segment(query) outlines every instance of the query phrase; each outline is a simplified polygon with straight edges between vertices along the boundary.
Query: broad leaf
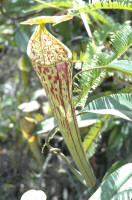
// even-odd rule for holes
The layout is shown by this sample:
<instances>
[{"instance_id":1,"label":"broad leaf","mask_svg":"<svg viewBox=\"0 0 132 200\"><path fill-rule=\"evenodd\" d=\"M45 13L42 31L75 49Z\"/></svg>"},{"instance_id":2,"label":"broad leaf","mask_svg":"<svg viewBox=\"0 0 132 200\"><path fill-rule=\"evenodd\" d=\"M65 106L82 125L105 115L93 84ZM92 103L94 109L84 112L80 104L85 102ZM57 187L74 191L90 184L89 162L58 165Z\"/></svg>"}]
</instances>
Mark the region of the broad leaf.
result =
<instances>
[{"instance_id":1,"label":"broad leaf","mask_svg":"<svg viewBox=\"0 0 132 200\"><path fill-rule=\"evenodd\" d=\"M131 200L132 198L132 162L121 167L108 176L103 182L97 190L89 199L90 200L110 200Z\"/></svg>"},{"instance_id":2,"label":"broad leaf","mask_svg":"<svg viewBox=\"0 0 132 200\"><path fill-rule=\"evenodd\" d=\"M117 70L123 72L127 74L132 75L132 61L124 60L117 60L119 61L114 61L107 66L104 67L109 68Z\"/></svg>"},{"instance_id":3,"label":"broad leaf","mask_svg":"<svg viewBox=\"0 0 132 200\"><path fill-rule=\"evenodd\" d=\"M18 29L15 34L15 41L18 47L21 51L25 53L27 50L27 46L29 39L29 38L25 32L20 30L21 29Z\"/></svg>"},{"instance_id":4,"label":"broad leaf","mask_svg":"<svg viewBox=\"0 0 132 200\"><path fill-rule=\"evenodd\" d=\"M57 125L56 121L54 117L50 117L52 118L49 118L45 120L38 124L34 130L33 129L33 133L41 134L52 130L54 127L55 129L56 124Z\"/></svg>"},{"instance_id":5,"label":"broad leaf","mask_svg":"<svg viewBox=\"0 0 132 200\"><path fill-rule=\"evenodd\" d=\"M77 116L77 120L79 128L81 128L92 125L92 124L96 123L97 119L101 117L99 114L89 113L84 113L84 114ZM57 123L54 117L50 117L52 118L49 118L39 123L33 131L33 133L40 134L45 133L52 130L57 124Z\"/></svg>"},{"instance_id":6,"label":"broad leaf","mask_svg":"<svg viewBox=\"0 0 132 200\"><path fill-rule=\"evenodd\" d=\"M98 98L87 104L86 105L82 111L83 112L87 112L103 114L109 114L117 116L125 119L128 120L132 121L132 94L116 94L112 95L106 96L99 98Z\"/></svg>"},{"instance_id":7,"label":"broad leaf","mask_svg":"<svg viewBox=\"0 0 132 200\"><path fill-rule=\"evenodd\" d=\"M108 179L106 178L116 170L120 168L122 166L126 164L127 164L125 160L123 160L115 162L109 170L108 170L103 178L103 180Z\"/></svg>"},{"instance_id":8,"label":"broad leaf","mask_svg":"<svg viewBox=\"0 0 132 200\"><path fill-rule=\"evenodd\" d=\"M85 114L77 116L77 120L79 128L81 128L89 126L96 123L97 119L101 116L93 113L85 113Z\"/></svg>"}]
</instances>

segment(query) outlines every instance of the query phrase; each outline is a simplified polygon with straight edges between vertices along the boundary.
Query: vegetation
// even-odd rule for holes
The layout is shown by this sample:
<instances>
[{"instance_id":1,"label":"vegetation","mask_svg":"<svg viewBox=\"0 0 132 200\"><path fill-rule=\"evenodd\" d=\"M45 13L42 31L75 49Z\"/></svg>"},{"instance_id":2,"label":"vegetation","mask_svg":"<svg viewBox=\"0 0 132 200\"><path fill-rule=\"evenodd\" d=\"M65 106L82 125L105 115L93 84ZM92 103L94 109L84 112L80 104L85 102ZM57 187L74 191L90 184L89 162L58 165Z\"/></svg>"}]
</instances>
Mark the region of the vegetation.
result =
<instances>
[{"instance_id":1,"label":"vegetation","mask_svg":"<svg viewBox=\"0 0 132 200\"><path fill-rule=\"evenodd\" d=\"M132 150L131 145L132 139L131 135L132 129L132 67L131 54L132 36L131 15L132 5L131 1L101 1L89 2L80 0L66 1L59 0L55 1L49 0L46 1L36 0L23 1L19 0L2 0L0 3L0 34L0 112L0 155L1 179L0 196L2 200L9 199L11 200L20 199L23 193L30 189L36 189L44 191L47 195L47 199L82 200L89 200L121 199L132 200L132 163L131 154ZM67 141L66 134L59 121L63 120L62 114L58 117L54 112L54 108L48 93L48 98L32 68L32 65L27 54L27 46L35 26L24 26L21 22L32 18L44 16L59 16L62 15L71 16L69 21L55 21L53 26L49 23L45 25L48 31L66 45L72 50L73 76L69 83L72 90L72 99L80 133L83 148L96 176L96 184L90 188L86 186L85 179L89 187L91 186L78 164L77 157L73 152L72 142ZM77 170L72 160L77 164L78 168ZM35 51L41 53L39 48ZM59 96L65 100L64 96ZM65 113L70 113L67 109ZM72 155L70 157L69 150Z\"/></svg>"}]
</instances>

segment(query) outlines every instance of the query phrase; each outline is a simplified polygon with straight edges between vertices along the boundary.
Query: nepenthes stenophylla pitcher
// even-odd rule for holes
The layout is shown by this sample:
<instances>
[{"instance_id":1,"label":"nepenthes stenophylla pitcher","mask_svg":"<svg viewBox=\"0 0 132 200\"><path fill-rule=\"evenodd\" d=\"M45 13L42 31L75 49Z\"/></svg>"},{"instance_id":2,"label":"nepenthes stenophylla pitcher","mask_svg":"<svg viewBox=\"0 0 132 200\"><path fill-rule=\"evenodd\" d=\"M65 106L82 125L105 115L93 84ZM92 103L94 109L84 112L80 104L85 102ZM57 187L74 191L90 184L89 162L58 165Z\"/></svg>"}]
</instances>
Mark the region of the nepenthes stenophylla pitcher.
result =
<instances>
[{"instance_id":1,"label":"nepenthes stenophylla pitcher","mask_svg":"<svg viewBox=\"0 0 132 200\"><path fill-rule=\"evenodd\" d=\"M68 48L62 43L52 35L48 32L45 26L46 23L54 23L54 24L62 22L68 20L73 17L65 15L63 16L47 16L30 19L21 24L31 24L29 25L38 24L28 44L27 53L32 63L33 67L41 82L45 90L49 100L62 135L75 163L85 180L88 186L91 187L95 185L96 180L92 169L90 164L87 159L84 151L82 145L82 143L73 106L72 99L72 54L69 48Z\"/></svg>"}]
</instances>

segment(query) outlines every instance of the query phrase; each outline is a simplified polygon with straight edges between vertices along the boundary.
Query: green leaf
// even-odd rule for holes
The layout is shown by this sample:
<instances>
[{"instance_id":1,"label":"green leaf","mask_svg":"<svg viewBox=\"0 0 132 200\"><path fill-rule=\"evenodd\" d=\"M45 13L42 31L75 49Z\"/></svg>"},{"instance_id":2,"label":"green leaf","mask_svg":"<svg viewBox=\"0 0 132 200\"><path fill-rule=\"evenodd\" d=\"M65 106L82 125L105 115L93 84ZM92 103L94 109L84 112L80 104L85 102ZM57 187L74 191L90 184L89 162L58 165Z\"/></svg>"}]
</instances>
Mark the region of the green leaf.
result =
<instances>
[{"instance_id":1,"label":"green leaf","mask_svg":"<svg viewBox=\"0 0 132 200\"><path fill-rule=\"evenodd\" d=\"M117 116L122 118L128 120L132 121L132 94L128 94L124 93L126 94L117 94L106 96L99 98L98 98L87 104L81 112L87 112L103 114L109 114Z\"/></svg>"},{"instance_id":2,"label":"green leaf","mask_svg":"<svg viewBox=\"0 0 132 200\"><path fill-rule=\"evenodd\" d=\"M128 10L132 10L132 5L131 1L127 0L118 0L114 1L110 0L108 1L102 0L104 1L98 0L96 1L94 2L96 3L85 4L85 6L79 9L79 12L88 12L90 10L105 9L115 9Z\"/></svg>"},{"instance_id":3,"label":"green leaf","mask_svg":"<svg viewBox=\"0 0 132 200\"><path fill-rule=\"evenodd\" d=\"M98 65L101 66L108 65L116 59L118 58L126 52L132 44L132 27L126 23L122 24L124 25L119 26L118 24L113 26L111 26L112 35L111 33L109 44L111 44L109 54L105 52L99 52L97 56L98 56L98 63L95 65L98 66ZM108 33L107 31L105 34L103 33L105 39L107 39ZM114 30L116 25L117 29L118 30ZM94 66L93 64L90 66ZM103 29L104 27L101 29ZM110 29L109 30L110 32Z\"/></svg>"},{"instance_id":4,"label":"green leaf","mask_svg":"<svg viewBox=\"0 0 132 200\"><path fill-rule=\"evenodd\" d=\"M98 87L104 78L105 76L105 70L103 69L98 69L92 70L91 68L91 70L87 72L83 72L80 79L78 79L78 83L79 83L77 87L74 90L74 92L78 94L77 100L76 98L74 104L76 106L84 107L85 104L89 94L90 93Z\"/></svg>"},{"instance_id":5,"label":"green leaf","mask_svg":"<svg viewBox=\"0 0 132 200\"><path fill-rule=\"evenodd\" d=\"M77 116L77 119L79 128L81 128L92 125L92 124L96 123L97 119L101 116L100 115L93 113L84 113L84 114ZM56 121L54 117L50 117L52 118L49 118L39 123L33 131L33 133L40 134L50 131L57 125Z\"/></svg>"},{"instance_id":6,"label":"green leaf","mask_svg":"<svg viewBox=\"0 0 132 200\"><path fill-rule=\"evenodd\" d=\"M98 87L104 78L105 78L106 74L104 69L90 69L92 65L96 67L97 57L96 50L93 44L90 42L87 46L86 51L83 57L82 71L85 71L82 73L78 75L80 76L76 76L76 78L74 82L74 90L73 92L75 93L76 99L74 99L74 104L75 106L79 106L83 108L87 100L89 93L90 93Z\"/></svg>"},{"instance_id":7,"label":"green leaf","mask_svg":"<svg viewBox=\"0 0 132 200\"><path fill-rule=\"evenodd\" d=\"M132 75L132 61L124 60L117 60L119 61L114 61L107 66L105 67L108 68L109 68L117 70L123 72L127 74Z\"/></svg>"},{"instance_id":8,"label":"green leaf","mask_svg":"<svg viewBox=\"0 0 132 200\"><path fill-rule=\"evenodd\" d=\"M120 200L122 199L125 200L123 199L127 200L131 200L132 196L132 189L126 189L126 191L123 191L117 194L115 198L112 199L115 200ZM131 183L130 182L130 184L131 184Z\"/></svg>"},{"instance_id":9,"label":"green leaf","mask_svg":"<svg viewBox=\"0 0 132 200\"><path fill-rule=\"evenodd\" d=\"M43 3L45 4L38 4L34 6L33 6L30 8L26 10L24 10L24 13L32 12L33 11L40 10L46 8L52 7L54 6L48 3Z\"/></svg>"},{"instance_id":10,"label":"green leaf","mask_svg":"<svg viewBox=\"0 0 132 200\"><path fill-rule=\"evenodd\" d=\"M81 128L89 126L96 123L97 122L97 118L98 120L101 116L99 114L91 113L84 113L84 114L77 116L77 120L79 128Z\"/></svg>"},{"instance_id":11,"label":"green leaf","mask_svg":"<svg viewBox=\"0 0 132 200\"><path fill-rule=\"evenodd\" d=\"M124 53L132 44L132 27L130 25L124 24L123 24L118 31L114 34L112 39L111 40L113 53L112 58L114 59L118 57L119 57L124 54Z\"/></svg>"},{"instance_id":12,"label":"green leaf","mask_svg":"<svg viewBox=\"0 0 132 200\"><path fill-rule=\"evenodd\" d=\"M118 153L121 148L123 144L124 140L123 136L122 135L121 128L120 124L118 125L117 125L114 127L113 128L111 131L111 133L108 140L108 145L111 150L112 148L115 153L117 151Z\"/></svg>"},{"instance_id":13,"label":"green leaf","mask_svg":"<svg viewBox=\"0 0 132 200\"><path fill-rule=\"evenodd\" d=\"M95 22L99 24L98 21L108 25L111 25L112 23L112 19L101 10L96 10L98 11L91 10L89 13L95 21Z\"/></svg>"},{"instance_id":14,"label":"green leaf","mask_svg":"<svg viewBox=\"0 0 132 200\"><path fill-rule=\"evenodd\" d=\"M101 119L103 120L96 120L96 123L92 125L88 131L88 132L85 137L83 142L83 146L84 150L86 153L88 157L88 158L92 157L95 152L97 145L98 140L99 140L102 129L103 126L105 121L108 119L108 115L106 115Z\"/></svg>"},{"instance_id":15,"label":"green leaf","mask_svg":"<svg viewBox=\"0 0 132 200\"><path fill-rule=\"evenodd\" d=\"M98 57L98 61L96 64L96 66L101 66L108 65L116 59L118 58L126 52L132 44L132 27L127 23L123 23L125 24L118 26L120 25L112 23L115 25L107 26L103 26L102 29L104 31L95 32L96 38L98 41L99 43L99 40L103 41L107 39L110 37L109 45L111 44L110 48L109 49L109 54L103 51L104 52L98 52L97 57ZM91 66L94 66L92 62ZM102 34L102 35L100 38L100 34ZM98 34L99 32L99 36ZM98 36L98 40L97 38Z\"/></svg>"},{"instance_id":16,"label":"green leaf","mask_svg":"<svg viewBox=\"0 0 132 200\"><path fill-rule=\"evenodd\" d=\"M21 29L18 29L15 34L15 41L18 47L22 52L26 53L27 49L27 45L29 40L29 38L25 32L20 30Z\"/></svg>"},{"instance_id":17,"label":"green leaf","mask_svg":"<svg viewBox=\"0 0 132 200\"><path fill-rule=\"evenodd\" d=\"M47 1L49 2L39 1L42 2L34 6L31 6L33 7L29 9L24 11L25 13L28 12L29 12L42 9L46 8L50 8L63 9L64 11L64 8L72 8L72 1L67 0L63 1L61 0L58 0L54 1Z\"/></svg>"},{"instance_id":18,"label":"green leaf","mask_svg":"<svg viewBox=\"0 0 132 200\"><path fill-rule=\"evenodd\" d=\"M103 178L104 181L110 174L111 174L116 170L120 168L122 166L126 164L126 161L124 160L119 161L115 162L109 170L108 170Z\"/></svg>"},{"instance_id":19,"label":"green leaf","mask_svg":"<svg viewBox=\"0 0 132 200\"><path fill-rule=\"evenodd\" d=\"M109 64L104 66L100 66L100 68L108 69L112 69L125 73L129 75L132 75L132 61L124 60L117 60L115 61L114 61ZM91 68L94 69L94 68L95 67ZM95 69L96 71L96 68Z\"/></svg>"},{"instance_id":20,"label":"green leaf","mask_svg":"<svg viewBox=\"0 0 132 200\"><path fill-rule=\"evenodd\" d=\"M83 146L84 150L86 153L88 157L88 158L92 157L95 152L95 150L97 146L97 142L99 138L99 134L102 126L101 122L98 122L92 126L88 132L88 133L85 137L83 142Z\"/></svg>"},{"instance_id":21,"label":"green leaf","mask_svg":"<svg viewBox=\"0 0 132 200\"><path fill-rule=\"evenodd\" d=\"M50 117L52 118L49 118L39 123L33 131L33 133L42 134L42 133L50 131L54 128L55 128L56 124L57 125L56 121L54 117Z\"/></svg>"},{"instance_id":22,"label":"green leaf","mask_svg":"<svg viewBox=\"0 0 132 200\"><path fill-rule=\"evenodd\" d=\"M32 6L33 2L30 0L26 1L28 0L17 0L13 1L8 0L4 1L4 7L9 15L12 14L16 14L14 15L22 13L22 10L27 8L31 6Z\"/></svg>"},{"instance_id":23,"label":"green leaf","mask_svg":"<svg viewBox=\"0 0 132 200\"><path fill-rule=\"evenodd\" d=\"M121 167L108 176L102 183L98 189L96 191L89 199L90 200L126 200L131 200L132 198L132 162Z\"/></svg>"}]
</instances>

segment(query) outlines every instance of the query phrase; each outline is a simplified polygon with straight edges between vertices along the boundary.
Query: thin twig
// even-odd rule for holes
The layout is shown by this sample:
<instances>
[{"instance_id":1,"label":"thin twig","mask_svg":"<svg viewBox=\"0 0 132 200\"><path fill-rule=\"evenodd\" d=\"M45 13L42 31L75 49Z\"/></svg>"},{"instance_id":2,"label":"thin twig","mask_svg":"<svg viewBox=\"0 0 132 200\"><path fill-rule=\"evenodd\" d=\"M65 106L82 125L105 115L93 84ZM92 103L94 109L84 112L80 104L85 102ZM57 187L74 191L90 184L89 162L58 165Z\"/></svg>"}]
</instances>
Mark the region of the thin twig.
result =
<instances>
[{"instance_id":1,"label":"thin twig","mask_svg":"<svg viewBox=\"0 0 132 200\"><path fill-rule=\"evenodd\" d=\"M48 134L46 138L45 143L42 148L42 153L44 153L44 150L47 145L47 148L50 149L49 141L50 143L50 141L54 136L57 132L58 131L58 127L57 129L58 126L55 126Z\"/></svg>"},{"instance_id":2,"label":"thin twig","mask_svg":"<svg viewBox=\"0 0 132 200\"><path fill-rule=\"evenodd\" d=\"M49 153L45 160L43 164L42 169L39 175L40 177L38 181L38 188L40 188L43 177L44 172L45 172L52 157L52 155L53 154Z\"/></svg>"},{"instance_id":3,"label":"thin twig","mask_svg":"<svg viewBox=\"0 0 132 200\"><path fill-rule=\"evenodd\" d=\"M84 24L86 30L88 34L89 38L93 38L93 36L89 25L87 21L87 17L85 13L80 13L80 15Z\"/></svg>"},{"instance_id":4,"label":"thin twig","mask_svg":"<svg viewBox=\"0 0 132 200\"><path fill-rule=\"evenodd\" d=\"M69 167L73 173L80 181L82 183L85 185L86 185L86 184L80 172L73 167L70 162L66 157L61 151L59 148L55 148L50 145L49 143L50 141L54 136L57 131L57 126L53 128L52 131L50 131L47 137L44 145L42 149L42 153L44 152L44 148L47 147L49 149L50 153L56 154L60 156Z\"/></svg>"},{"instance_id":5,"label":"thin twig","mask_svg":"<svg viewBox=\"0 0 132 200\"><path fill-rule=\"evenodd\" d=\"M70 162L67 158L61 151L59 148L53 148L52 146L48 145L48 149L49 147L50 149L49 148L50 152L58 155L61 157L71 170L74 175L78 178L78 181L79 179L81 183L85 185L86 185L86 183L83 178L80 172L72 166Z\"/></svg>"},{"instance_id":6,"label":"thin twig","mask_svg":"<svg viewBox=\"0 0 132 200\"><path fill-rule=\"evenodd\" d=\"M86 30L88 34L89 38L93 38L92 32L91 32L87 19L87 14L85 13L80 13L80 15L84 24ZM75 0L75 1L74 5L75 9L81 8L85 6L85 2L82 0Z\"/></svg>"}]
</instances>

